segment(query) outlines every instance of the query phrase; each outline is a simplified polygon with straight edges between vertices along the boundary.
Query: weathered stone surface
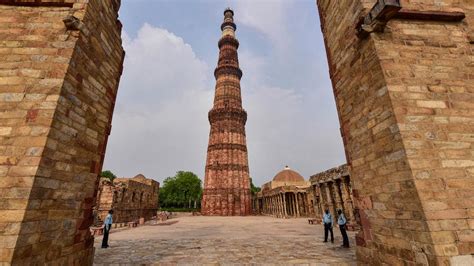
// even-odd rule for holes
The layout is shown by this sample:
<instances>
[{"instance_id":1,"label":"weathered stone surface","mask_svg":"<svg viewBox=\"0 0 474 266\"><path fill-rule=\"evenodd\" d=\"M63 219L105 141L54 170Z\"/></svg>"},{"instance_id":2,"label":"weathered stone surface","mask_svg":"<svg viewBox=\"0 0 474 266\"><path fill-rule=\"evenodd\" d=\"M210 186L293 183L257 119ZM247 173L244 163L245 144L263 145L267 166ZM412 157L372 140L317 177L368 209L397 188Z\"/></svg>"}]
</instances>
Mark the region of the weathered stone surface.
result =
<instances>
[{"instance_id":1,"label":"weathered stone surface","mask_svg":"<svg viewBox=\"0 0 474 266\"><path fill-rule=\"evenodd\" d=\"M31 1L1 0L0 5L0 197L0 228L1 233L0 264L67 264L85 265L93 263L93 240L87 227L92 221L92 209L97 187L98 175L103 160L124 54L121 45L121 27L117 17L120 1L79 0L51 1ZM89 32L67 29L63 21L69 15L75 16Z\"/></svg>"},{"instance_id":2,"label":"weathered stone surface","mask_svg":"<svg viewBox=\"0 0 474 266\"><path fill-rule=\"evenodd\" d=\"M335 231L335 243L323 243L324 237L324 231L321 225L309 225L306 219L276 219L264 216L228 217L185 216L171 219L177 223L167 226L142 226L129 230L112 229L109 239L110 249L100 249L101 237L95 239L96 253L94 261L94 265L104 265L125 264L136 265L140 264L179 265L290 265L356 265L354 247L348 248L339 247L342 242L341 234ZM353 244L354 234L349 231L350 242Z\"/></svg>"},{"instance_id":3,"label":"weathered stone surface","mask_svg":"<svg viewBox=\"0 0 474 266\"><path fill-rule=\"evenodd\" d=\"M321 220L326 209L328 209L332 215L332 217L338 217L337 212L338 209L342 210L347 220L348 229L353 230L359 227L360 221L355 220L358 215L358 210L354 208L354 195L351 183L351 178L348 165L346 164L332 168L320 173L310 176L311 188L314 195L314 206L316 217ZM373 208L385 209L385 205L381 204ZM391 155L393 158L394 154Z\"/></svg>"},{"instance_id":4,"label":"weathered stone surface","mask_svg":"<svg viewBox=\"0 0 474 266\"><path fill-rule=\"evenodd\" d=\"M400 1L403 13L388 20L383 31L373 32L364 38L358 38L355 26L378 1L372 0L317 0L327 52L332 83L339 115L347 158L350 163L354 193L363 229L357 237L357 255L361 263L384 263L393 265L421 263L433 265L469 261L465 255L472 254L469 235L465 233L474 217L471 210L474 205L474 188L472 181L473 155L474 104L472 104L474 85L472 81L473 65L473 48L470 36L474 26L474 7L472 1Z\"/></svg>"},{"instance_id":5,"label":"weathered stone surface","mask_svg":"<svg viewBox=\"0 0 474 266\"><path fill-rule=\"evenodd\" d=\"M247 114L242 107L240 80L243 72L239 69L237 50L239 44L235 36L236 27L233 21L233 11L227 9L224 13L225 17L222 26L222 36L219 42L220 51L218 65L215 71L216 83L214 106L209 112L209 119L211 127L205 173L205 177L201 211L203 215L220 215L224 216L247 215L251 213L251 205L250 184L245 132L245 126Z\"/></svg>"},{"instance_id":6,"label":"weathered stone surface","mask_svg":"<svg viewBox=\"0 0 474 266\"><path fill-rule=\"evenodd\" d=\"M132 178L115 178L112 185L108 179L101 179L97 195L97 202L94 208L98 219L96 222L104 221L109 210L114 210L113 219L113 223L122 223L126 222L137 221L141 218L148 220L157 215L159 200L159 183L140 174Z\"/></svg>"}]
</instances>

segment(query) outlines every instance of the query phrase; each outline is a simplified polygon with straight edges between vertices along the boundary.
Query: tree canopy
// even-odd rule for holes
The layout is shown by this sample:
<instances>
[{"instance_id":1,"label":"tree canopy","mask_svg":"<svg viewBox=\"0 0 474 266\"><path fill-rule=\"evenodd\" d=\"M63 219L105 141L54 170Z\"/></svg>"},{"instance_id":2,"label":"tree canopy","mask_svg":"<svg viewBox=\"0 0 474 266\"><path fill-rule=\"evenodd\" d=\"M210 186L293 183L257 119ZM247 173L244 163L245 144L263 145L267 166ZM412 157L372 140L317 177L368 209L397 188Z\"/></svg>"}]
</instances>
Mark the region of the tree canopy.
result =
<instances>
[{"instance_id":1,"label":"tree canopy","mask_svg":"<svg viewBox=\"0 0 474 266\"><path fill-rule=\"evenodd\" d=\"M250 177L251 191L252 195L256 194L257 192L261 191L261 188L260 187L256 187L253 183L252 177L251 179Z\"/></svg>"},{"instance_id":2,"label":"tree canopy","mask_svg":"<svg viewBox=\"0 0 474 266\"><path fill-rule=\"evenodd\" d=\"M114 182L113 181L116 177L115 173L114 175L110 170L106 170L101 172L101 177L104 177L110 180L110 182Z\"/></svg>"},{"instance_id":3,"label":"tree canopy","mask_svg":"<svg viewBox=\"0 0 474 266\"><path fill-rule=\"evenodd\" d=\"M200 203L202 192L201 181L198 176L191 172L185 171L178 171L174 177L169 177L164 180L163 185L160 189L160 195L159 193L160 203L160 207L196 208Z\"/></svg>"}]
</instances>

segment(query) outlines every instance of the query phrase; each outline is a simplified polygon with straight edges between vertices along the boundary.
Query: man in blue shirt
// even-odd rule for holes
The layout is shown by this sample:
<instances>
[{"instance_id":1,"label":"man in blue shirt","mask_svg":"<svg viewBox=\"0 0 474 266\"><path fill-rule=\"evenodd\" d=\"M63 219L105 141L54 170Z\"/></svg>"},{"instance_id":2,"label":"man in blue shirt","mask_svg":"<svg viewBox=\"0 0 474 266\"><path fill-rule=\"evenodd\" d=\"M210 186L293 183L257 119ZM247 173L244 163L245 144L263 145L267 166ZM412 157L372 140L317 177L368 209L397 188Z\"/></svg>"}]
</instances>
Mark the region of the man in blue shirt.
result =
<instances>
[{"instance_id":1,"label":"man in blue shirt","mask_svg":"<svg viewBox=\"0 0 474 266\"><path fill-rule=\"evenodd\" d=\"M328 238L328 232L330 232L331 236L331 242L334 243L333 228L332 230L333 224L333 220L331 215L329 211L329 209L326 209L324 214L323 217L324 230L325 234L325 238L324 242L327 242Z\"/></svg>"},{"instance_id":2,"label":"man in blue shirt","mask_svg":"<svg viewBox=\"0 0 474 266\"><path fill-rule=\"evenodd\" d=\"M338 223L343 239L343 247L349 248L349 240L346 231L346 225L347 221L341 209L339 209L338 212Z\"/></svg>"},{"instance_id":3,"label":"man in blue shirt","mask_svg":"<svg viewBox=\"0 0 474 266\"><path fill-rule=\"evenodd\" d=\"M112 217L113 213L113 210L109 210L104 222L104 232L102 244L101 248L108 248L108 238L109 234L113 221Z\"/></svg>"}]
</instances>

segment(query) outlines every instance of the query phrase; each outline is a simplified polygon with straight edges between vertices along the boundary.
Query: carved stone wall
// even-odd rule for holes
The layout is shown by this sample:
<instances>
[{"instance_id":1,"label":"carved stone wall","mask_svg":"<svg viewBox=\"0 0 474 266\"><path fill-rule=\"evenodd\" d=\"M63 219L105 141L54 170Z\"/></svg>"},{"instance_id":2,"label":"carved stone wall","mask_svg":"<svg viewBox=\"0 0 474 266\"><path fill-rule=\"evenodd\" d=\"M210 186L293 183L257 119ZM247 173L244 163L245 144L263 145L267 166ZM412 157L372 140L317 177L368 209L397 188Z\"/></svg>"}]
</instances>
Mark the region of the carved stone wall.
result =
<instances>
[{"instance_id":1,"label":"carved stone wall","mask_svg":"<svg viewBox=\"0 0 474 266\"><path fill-rule=\"evenodd\" d=\"M338 209L342 210L347 220L348 227L351 231L358 227L358 221L356 221L356 211L353 203L354 201L350 175L348 166L345 164L311 176L310 179L314 202L314 209L317 218L322 219L325 210L328 209L334 218L338 218L337 211Z\"/></svg>"},{"instance_id":2,"label":"carved stone wall","mask_svg":"<svg viewBox=\"0 0 474 266\"><path fill-rule=\"evenodd\" d=\"M110 209L114 210L113 219L114 223L123 223L137 220L140 218L144 218L145 220L149 220L157 214L159 203L159 182L152 179L147 179L142 175L138 175L132 178L115 178L113 184L103 178L98 190L96 210L99 220L103 222Z\"/></svg>"},{"instance_id":3,"label":"carved stone wall","mask_svg":"<svg viewBox=\"0 0 474 266\"><path fill-rule=\"evenodd\" d=\"M220 215L224 216L241 215L248 215L252 212L251 203L250 182L245 130L245 125L247 118L247 113L242 107L240 84L242 73L239 67L237 50L239 43L235 37L236 26L233 21L233 10L225 10L224 15L224 21L221 26L222 36L218 44L220 50L219 55L218 65L214 72L216 83L214 106L209 112L209 121L211 125L207 155L201 213L205 215Z\"/></svg>"},{"instance_id":4,"label":"carved stone wall","mask_svg":"<svg viewBox=\"0 0 474 266\"><path fill-rule=\"evenodd\" d=\"M473 65L472 22L474 14L472 1L467 0L447 1L406 1L317 0L326 47L332 83L337 105L345 148L351 168L353 189L363 230L357 236L357 257L361 263L384 263L393 265L417 263L435 265L472 263L474 228L474 163L472 150L474 143L474 85L472 81Z\"/></svg>"},{"instance_id":5,"label":"carved stone wall","mask_svg":"<svg viewBox=\"0 0 474 266\"><path fill-rule=\"evenodd\" d=\"M120 1L75 1L4 1L0 1L0 233L0 264L42 264L83 265L92 264L93 252L93 239L89 233L98 181L110 127L115 98L121 73L124 54L121 44L121 25L117 18Z\"/></svg>"}]
</instances>

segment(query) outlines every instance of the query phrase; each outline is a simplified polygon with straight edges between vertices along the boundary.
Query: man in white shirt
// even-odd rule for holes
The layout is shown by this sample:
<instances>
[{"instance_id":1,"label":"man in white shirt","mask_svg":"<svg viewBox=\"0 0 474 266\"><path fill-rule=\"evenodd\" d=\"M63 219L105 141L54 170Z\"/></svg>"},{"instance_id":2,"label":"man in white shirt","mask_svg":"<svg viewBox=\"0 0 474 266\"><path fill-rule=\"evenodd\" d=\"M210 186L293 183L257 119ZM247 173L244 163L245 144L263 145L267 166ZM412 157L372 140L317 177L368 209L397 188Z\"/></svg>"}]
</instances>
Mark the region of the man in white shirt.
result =
<instances>
[{"instance_id":1,"label":"man in white shirt","mask_svg":"<svg viewBox=\"0 0 474 266\"><path fill-rule=\"evenodd\" d=\"M327 242L328 238L328 234L330 231L331 237L331 242L334 243L333 228L332 230L333 224L333 220L331 215L329 211L329 209L326 209L324 214L323 217L324 230L325 234L325 238L324 242Z\"/></svg>"},{"instance_id":2,"label":"man in white shirt","mask_svg":"<svg viewBox=\"0 0 474 266\"><path fill-rule=\"evenodd\" d=\"M109 247L108 242L108 238L109 234L113 221L112 217L113 213L113 210L109 210L104 222L104 232L102 244L101 248L107 248Z\"/></svg>"},{"instance_id":3,"label":"man in white shirt","mask_svg":"<svg viewBox=\"0 0 474 266\"><path fill-rule=\"evenodd\" d=\"M343 247L349 248L349 241L346 230L346 225L347 221L341 209L339 209L338 212L338 223L343 239Z\"/></svg>"}]
</instances>

